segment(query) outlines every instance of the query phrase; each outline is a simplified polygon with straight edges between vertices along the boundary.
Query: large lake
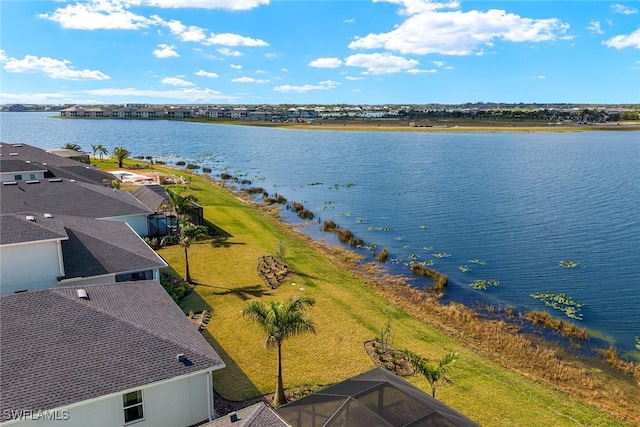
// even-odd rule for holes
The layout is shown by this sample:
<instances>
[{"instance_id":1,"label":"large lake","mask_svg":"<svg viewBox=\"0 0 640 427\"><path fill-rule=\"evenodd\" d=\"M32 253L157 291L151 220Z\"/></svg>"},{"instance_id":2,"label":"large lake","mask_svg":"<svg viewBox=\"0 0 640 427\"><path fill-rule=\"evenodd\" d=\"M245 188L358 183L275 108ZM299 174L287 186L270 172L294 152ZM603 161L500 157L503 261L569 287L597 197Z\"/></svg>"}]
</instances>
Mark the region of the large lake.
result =
<instances>
[{"instance_id":1,"label":"large lake","mask_svg":"<svg viewBox=\"0 0 640 427\"><path fill-rule=\"evenodd\" d=\"M535 293L562 293L582 304L580 324L611 341L621 350L633 350L635 337L640 335L640 136L639 132L515 133L456 133L304 131L166 121L118 120L62 120L48 117L56 113L0 113L0 140L6 143L27 143L43 148L56 148L68 143L78 143L87 152L92 144L101 144L110 150L120 144L136 155L153 155L170 162L182 160L213 168L213 175L225 172L250 180L270 193L280 193L290 201L301 202L322 221L332 220L379 249L386 247L390 251L389 271L411 276L409 262L422 262L449 276L450 286L446 297L473 305L476 300L513 306L519 310L544 309L562 317L563 313L530 296ZM322 232L318 220L303 229L315 238L334 242L333 236ZM476 280L497 280L500 284L480 291L469 286ZM416 287L425 284L416 279Z\"/></svg>"}]
</instances>

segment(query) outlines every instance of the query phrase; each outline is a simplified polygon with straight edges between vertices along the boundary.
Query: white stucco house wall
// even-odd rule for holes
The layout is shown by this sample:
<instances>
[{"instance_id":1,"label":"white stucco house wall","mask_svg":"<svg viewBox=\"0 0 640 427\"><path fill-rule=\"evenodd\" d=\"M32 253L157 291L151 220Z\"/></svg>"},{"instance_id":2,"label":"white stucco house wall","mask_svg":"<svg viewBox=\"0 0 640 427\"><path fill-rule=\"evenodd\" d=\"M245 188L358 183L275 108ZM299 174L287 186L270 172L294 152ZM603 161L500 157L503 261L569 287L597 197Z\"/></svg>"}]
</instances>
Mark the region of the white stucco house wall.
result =
<instances>
[{"instance_id":1,"label":"white stucco house wall","mask_svg":"<svg viewBox=\"0 0 640 427\"><path fill-rule=\"evenodd\" d=\"M127 223L107 221L88 218L38 213L0 215L0 295L62 286L83 285L141 280L159 280L160 269L167 266L166 262L153 251Z\"/></svg>"}]
</instances>

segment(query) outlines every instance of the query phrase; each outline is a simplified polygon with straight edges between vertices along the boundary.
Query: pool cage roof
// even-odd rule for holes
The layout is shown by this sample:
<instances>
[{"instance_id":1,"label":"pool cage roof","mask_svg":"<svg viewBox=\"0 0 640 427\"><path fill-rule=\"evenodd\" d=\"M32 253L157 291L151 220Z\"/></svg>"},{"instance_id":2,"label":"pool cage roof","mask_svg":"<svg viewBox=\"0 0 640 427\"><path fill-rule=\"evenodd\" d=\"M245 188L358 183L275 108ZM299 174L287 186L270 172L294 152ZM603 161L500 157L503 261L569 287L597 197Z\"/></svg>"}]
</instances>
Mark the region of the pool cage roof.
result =
<instances>
[{"instance_id":1,"label":"pool cage roof","mask_svg":"<svg viewBox=\"0 0 640 427\"><path fill-rule=\"evenodd\" d=\"M322 426L333 427L391 427L412 426L429 427L433 426L444 427L478 427L476 423L392 373L382 368L376 368L370 371L336 384L281 407L277 410L278 414L294 427L318 427Z\"/></svg>"}]
</instances>

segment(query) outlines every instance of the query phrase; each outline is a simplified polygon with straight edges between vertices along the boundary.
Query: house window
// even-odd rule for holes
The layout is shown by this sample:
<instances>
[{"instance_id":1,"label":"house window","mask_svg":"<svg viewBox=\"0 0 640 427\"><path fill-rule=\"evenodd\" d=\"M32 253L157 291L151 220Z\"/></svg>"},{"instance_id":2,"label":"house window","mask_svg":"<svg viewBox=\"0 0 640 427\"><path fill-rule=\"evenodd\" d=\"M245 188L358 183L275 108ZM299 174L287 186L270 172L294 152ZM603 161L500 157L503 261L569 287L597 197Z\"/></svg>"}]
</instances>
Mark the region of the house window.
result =
<instances>
[{"instance_id":1,"label":"house window","mask_svg":"<svg viewBox=\"0 0 640 427\"><path fill-rule=\"evenodd\" d=\"M31 180L35 180L36 179L36 175L34 174L30 174L30 178Z\"/></svg>"},{"instance_id":2,"label":"house window","mask_svg":"<svg viewBox=\"0 0 640 427\"><path fill-rule=\"evenodd\" d=\"M123 399L124 413L125 424L144 419L143 408L142 395L142 391L138 390L123 395Z\"/></svg>"},{"instance_id":3,"label":"house window","mask_svg":"<svg viewBox=\"0 0 640 427\"><path fill-rule=\"evenodd\" d=\"M21 174L17 174L15 175L14 176L14 181L18 181L22 180L22 176Z\"/></svg>"}]
</instances>

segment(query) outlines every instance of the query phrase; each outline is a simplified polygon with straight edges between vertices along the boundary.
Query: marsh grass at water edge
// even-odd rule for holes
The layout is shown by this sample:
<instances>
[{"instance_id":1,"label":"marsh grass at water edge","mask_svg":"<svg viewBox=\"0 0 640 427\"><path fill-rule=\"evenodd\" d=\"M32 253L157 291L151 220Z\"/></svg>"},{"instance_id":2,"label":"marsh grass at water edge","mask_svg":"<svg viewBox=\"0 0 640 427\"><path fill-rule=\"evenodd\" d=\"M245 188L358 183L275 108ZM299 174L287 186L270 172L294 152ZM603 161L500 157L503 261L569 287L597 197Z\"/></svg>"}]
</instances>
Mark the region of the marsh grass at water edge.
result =
<instances>
[{"instance_id":1,"label":"marsh grass at water edge","mask_svg":"<svg viewBox=\"0 0 640 427\"><path fill-rule=\"evenodd\" d=\"M307 223L301 229L315 238L338 242L337 236L322 231L322 224L327 220L350 232L368 248L387 248L389 260L384 264L389 271L412 277L410 264L421 263L448 276L447 298L472 304L477 300L512 306L517 309L557 311L530 295L541 293L566 294L580 303L581 320L567 319L592 330L625 352L635 350L635 337L640 335L640 261L637 250L640 245L640 166L639 132L445 134L353 132L320 132L160 121L54 120L45 113L1 113L1 140L6 143L28 143L43 148L54 148L66 143L77 143L87 152L92 144L102 144L110 151L121 144L135 156L152 156L171 165L179 161L210 169L212 177L225 174L246 182L272 196L276 194L314 214L310 220L282 210L288 221ZM471 285L480 280L499 281L499 285L475 290ZM370 256L373 250L354 248ZM416 278L414 284L429 283Z\"/></svg>"}]
</instances>

